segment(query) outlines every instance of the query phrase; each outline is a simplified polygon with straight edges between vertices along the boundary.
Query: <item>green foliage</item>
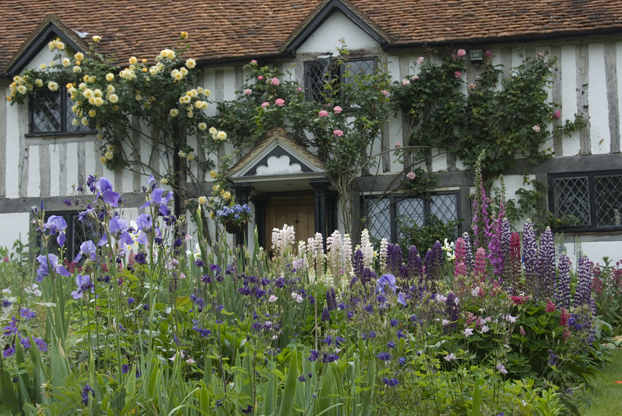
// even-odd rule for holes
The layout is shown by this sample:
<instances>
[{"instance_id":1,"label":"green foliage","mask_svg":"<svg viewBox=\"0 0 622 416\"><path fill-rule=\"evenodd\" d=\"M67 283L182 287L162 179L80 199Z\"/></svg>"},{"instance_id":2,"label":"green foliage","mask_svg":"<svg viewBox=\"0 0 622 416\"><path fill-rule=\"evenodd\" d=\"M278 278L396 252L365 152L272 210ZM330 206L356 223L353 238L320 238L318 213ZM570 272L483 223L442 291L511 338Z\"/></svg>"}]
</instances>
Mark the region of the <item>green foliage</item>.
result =
<instances>
[{"instance_id":1,"label":"green foliage","mask_svg":"<svg viewBox=\"0 0 622 416\"><path fill-rule=\"evenodd\" d=\"M458 227L463 220L455 220L444 222L434 215L428 213L425 218L425 225L418 226L414 220L410 220L400 219L398 224L402 238L401 245L406 246L414 245L421 253L425 254L427 250L432 248L437 241L443 241L446 239L450 241L455 240Z\"/></svg>"},{"instance_id":2,"label":"green foliage","mask_svg":"<svg viewBox=\"0 0 622 416\"><path fill-rule=\"evenodd\" d=\"M535 59L526 58L523 64L510 70L511 76L499 81L502 71L499 65L493 65L490 59L485 60L477 81L469 86L467 95L459 91L464 82L461 77L465 70L465 59L456 54L444 57L441 64L427 62L422 65L416 78L401 83L395 82L392 92L392 105L395 112L402 111L413 127L409 145L426 145L444 148L461 159L468 166L473 167L481 152L486 151L486 158L482 163L482 172L485 178L493 177L514 166L514 158L519 155L538 163L551 157L552 153L550 149L541 150L542 145L553 136L567 135L586 126L587 122L577 114L573 121L568 120L563 124L554 124L551 130L547 127L554 117L557 104L549 102L546 87L552 84L554 57L539 56Z\"/></svg>"}]
</instances>

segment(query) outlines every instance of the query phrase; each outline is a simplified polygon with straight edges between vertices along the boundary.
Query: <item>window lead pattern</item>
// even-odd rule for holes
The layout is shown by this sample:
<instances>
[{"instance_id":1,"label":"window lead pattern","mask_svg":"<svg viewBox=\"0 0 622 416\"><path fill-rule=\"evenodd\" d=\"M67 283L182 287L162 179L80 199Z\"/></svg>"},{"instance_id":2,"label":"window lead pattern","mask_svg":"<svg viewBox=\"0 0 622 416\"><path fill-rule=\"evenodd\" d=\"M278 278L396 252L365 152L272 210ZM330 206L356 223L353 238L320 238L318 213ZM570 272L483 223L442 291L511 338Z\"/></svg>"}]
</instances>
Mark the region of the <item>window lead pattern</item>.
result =
<instances>
[{"instance_id":1,"label":"window lead pattern","mask_svg":"<svg viewBox=\"0 0 622 416\"><path fill-rule=\"evenodd\" d=\"M587 177L572 177L570 178L557 178L553 180L554 189L553 194L555 211L555 215L559 216L570 215L577 218L577 222L575 225L591 225L590 214L589 185Z\"/></svg>"},{"instance_id":2,"label":"window lead pattern","mask_svg":"<svg viewBox=\"0 0 622 416\"><path fill-rule=\"evenodd\" d=\"M32 132L48 132L61 131L62 122L61 105L61 96L59 92L41 89L34 92L32 98L33 102L32 106L33 115L32 124Z\"/></svg>"},{"instance_id":3,"label":"window lead pattern","mask_svg":"<svg viewBox=\"0 0 622 416\"><path fill-rule=\"evenodd\" d=\"M596 218L597 226L621 226L622 196L622 174L612 175L595 176L595 198Z\"/></svg>"}]
</instances>

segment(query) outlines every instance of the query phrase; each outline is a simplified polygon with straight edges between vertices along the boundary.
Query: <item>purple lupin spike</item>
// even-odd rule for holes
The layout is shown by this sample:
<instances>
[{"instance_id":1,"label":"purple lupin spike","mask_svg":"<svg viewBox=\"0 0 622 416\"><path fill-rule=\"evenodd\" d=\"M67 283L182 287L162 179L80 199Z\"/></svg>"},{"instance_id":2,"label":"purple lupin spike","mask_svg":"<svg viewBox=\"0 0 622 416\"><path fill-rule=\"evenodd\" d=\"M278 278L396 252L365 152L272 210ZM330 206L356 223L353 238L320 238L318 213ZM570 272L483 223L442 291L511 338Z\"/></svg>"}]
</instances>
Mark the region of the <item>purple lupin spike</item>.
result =
<instances>
[{"instance_id":1,"label":"purple lupin spike","mask_svg":"<svg viewBox=\"0 0 622 416\"><path fill-rule=\"evenodd\" d=\"M401 267L402 263L402 252L401 248L399 244L394 244L391 251L388 251L388 263L392 274L397 275Z\"/></svg>"},{"instance_id":2,"label":"purple lupin spike","mask_svg":"<svg viewBox=\"0 0 622 416\"><path fill-rule=\"evenodd\" d=\"M504 274L506 277L509 273L508 266L510 264L511 242L511 228L509 220L507 218L503 218L501 225L501 251L503 259L504 269Z\"/></svg>"},{"instance_id":3,"label":"purple lupin spike","mask_svg":"<svg viewBox=\"0 0 622 416\"><path fill-rule=\"evenodd\" d=\"M573 305L575 308L579 308L590 303L591 293L592 271L592 265L588 258L584 255L578 260L578 280Z\"/></svg>"},{"instance_id":4,"label":"purple lupin spike","mask_svg":"<svg viewBox=\"0 0 622 416\"><path fill-rule=\"evenodd\" d=\"M523 237L523 260L525 272L525 284L526 288L530 293L532 295L537 296L539 288L538 286L537 267L537 248L535 232L533 228L533 224L529 218L524 226Z\"/></svg>"},{"instance_id":5,"label":"purple lupin spike","mask_svg":"<svg viewBox=\"0 0 622 416\"><path fill-rule=\"evenodd\" d=\"M555 294L554 290L556 277L555 258L553 235L549 226L542 235L538 254L537 268L538 284L539 289L538 292L540 298L544 300L553 298Z\"/></svg>"},{"instance_id":6,"label":"purple lupin spike","mask_svg":"<svg viewBox=\"0 0 622 416\"><path fill-rule=\"evenodd\" d=\"M364 257L361 249L357 249L354 254L353 259L353 264L354 274L360 279L363 274L364 264Z\"/></svg>"},{"instance_id":7,"label":"purple lupin spike","mask_svg":"<svg viewBox=\"0 0 622 416\"><path fill-rule=\"evenodd\" d=\"M570 308L570 279L571 281L570 272L570 259L565 253L560 256L559 260L558 269L559 274L557 282L556 291L556 303L558 306L567 310Z\"/></svg>"},{"instance_id":8,"label":"purple lupin spike","mask_svg":"<svg viewBox=\"0 0 622 416\"><path fill-rule=\"evenodd\" d=\"M471 240L469 234L465 232L462 237L464 241L465 253L465 265L467 269L467 273L472 273L474 269L474 260L472 247Z\"/></svg>"}]
</instances>

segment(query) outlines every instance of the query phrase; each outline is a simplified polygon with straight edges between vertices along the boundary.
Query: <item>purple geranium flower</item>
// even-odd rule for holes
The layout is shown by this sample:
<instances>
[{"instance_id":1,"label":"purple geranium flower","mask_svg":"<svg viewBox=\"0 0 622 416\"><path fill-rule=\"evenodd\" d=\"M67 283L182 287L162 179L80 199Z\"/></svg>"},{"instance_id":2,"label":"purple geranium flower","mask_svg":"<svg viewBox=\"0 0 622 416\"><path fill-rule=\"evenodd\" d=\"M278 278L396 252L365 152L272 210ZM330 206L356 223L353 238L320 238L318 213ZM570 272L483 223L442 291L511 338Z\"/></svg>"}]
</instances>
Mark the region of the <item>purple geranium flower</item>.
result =
<instances>
[{"instance_id":1,"label":"purple geranium flower","mask_svg":"<svg viewBox=\"0 0 622 416\"><path fill-rule=\"evenodd\" d=\"M97 181L96 187L99 191L96 197L96 200L101 195L104 202L114 207L117 207L119 199L120 194L113 191L113 187L110 181L107 178L103 177Z\"/></svg>"},{"instance_id":2,"label":"purple geranium flower","mask_svg":"<svg viewBox=\"0 0 622 416\"><path fill-rule=\"evenodd\" d=\"M70 277L71 275L62 265L58 264L58 257L53 254L48 254L46 259L46 256L40 255L36 258L38 262L39 260L40 266L37 270L37 277L36 281L41 282L44 278L50 274L50 265L54 272L66 277Z\"/></svg>"},{"instance_id":3,"label":"purple geranium flower","mask_svg":"<svg viewBox=\"0 0 622 416\"><path fill-rule=\"evenodd\" d=\"M87 256L90 260L95 261L96 259L96 247L93 241L89 240L84 242L80 245L80 252L79 252L74 260L74 263L77 263L81 259L83 255Z\"/></svg>"}]
</instances>

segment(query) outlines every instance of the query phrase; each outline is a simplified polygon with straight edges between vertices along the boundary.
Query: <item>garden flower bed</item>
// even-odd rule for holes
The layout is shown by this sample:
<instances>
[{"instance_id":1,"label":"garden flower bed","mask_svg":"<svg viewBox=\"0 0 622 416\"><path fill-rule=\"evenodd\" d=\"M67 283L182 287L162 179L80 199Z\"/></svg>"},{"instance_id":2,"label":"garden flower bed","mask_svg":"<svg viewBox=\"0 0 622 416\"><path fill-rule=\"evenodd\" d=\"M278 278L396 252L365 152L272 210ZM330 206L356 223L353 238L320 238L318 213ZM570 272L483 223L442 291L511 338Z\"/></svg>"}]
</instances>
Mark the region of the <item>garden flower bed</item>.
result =
<instances>
[{"instance_id":1,"label":"garden flower bed","mask_svg":"<svg viewBox=\"0 0 622 416\"><path fill-rule=\"evenodd\" d=\"M438 242L426 253L382 241L376 252L365 230L359 247L352 247L350 236L335 232L325 240L321 235L298 244L291 226L273 230L273 259L255 243L253 252L228 246L224 240L208 248L203 235L202 215L196 214L197 234L184 234L184 220L171 214L163 190L150 178L146 213L128 222L108 180L89 177L92 202L83 209L81 218L94 221L98 238L85 242L75 263L62 263L63 254L41 253L34 263L16 256L1 263L4 279L11 279L2 295L1 409L14 414L81 414L286 415L561 415L576 409L590 379L606 361L609 353L600 341L610 332L619 309L620 265L594 268L587 257L579 258L575 273L567 255L557 253L550 228L539 239L528 221L522 239L498 213L473 239L466 233L455 241L455 250ZM46 219L43 205L32 210L43 248L54 238L62 248L66 224L57 217Z\"/></svg>"}]
</instances>

